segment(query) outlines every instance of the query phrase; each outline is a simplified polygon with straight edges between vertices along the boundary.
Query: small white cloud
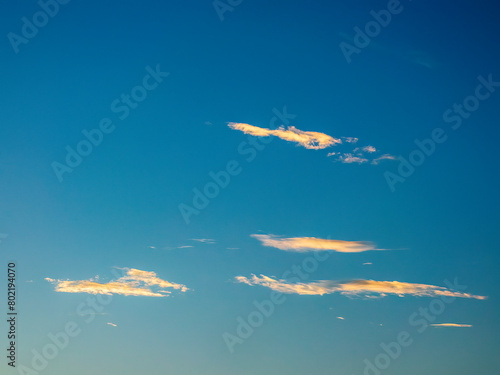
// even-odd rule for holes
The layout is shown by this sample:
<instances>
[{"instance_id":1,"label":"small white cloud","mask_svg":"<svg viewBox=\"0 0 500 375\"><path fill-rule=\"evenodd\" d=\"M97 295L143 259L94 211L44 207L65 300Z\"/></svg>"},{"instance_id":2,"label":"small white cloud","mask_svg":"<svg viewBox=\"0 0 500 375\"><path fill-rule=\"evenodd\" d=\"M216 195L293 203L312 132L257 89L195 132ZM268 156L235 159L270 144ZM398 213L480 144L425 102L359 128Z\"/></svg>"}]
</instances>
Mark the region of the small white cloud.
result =
<instances>
[{"instance_id":1,"label":"small white cloud","mask_svg":"<svg viewBox=\"0 0 500 375\"><path fill-rule=\"evenodd\" d=\"M372 263L370 262L367 262L363 263L363 265L372 265Z\"/></svg>"},{"instance_id":2,"label":"small white cloud","mask_svg":"<svg viewBox=\"0 0 500 375\"><path fill-rule=\"evenodd\" d=\"M182 245L184 246L180 246L176 247L179 249L186 248L191 248L194 246L190 245Z\"/></svg>"},{"instance_id":3,"label":"small white cloud","mask_svg":"<svg viewBox=\"0 0 500 375\"><path fill-rule=\"evenodd\" d=\"M363 147L362 149L364 152L373 153L377 151L376 148L370 145Z\"/></svg>"},{"instance_id":4,"label":"small white cloud","mask_svg":"<svg viewBox=\"0 0 500 375\"><path fill-rule=\"evenodd\" d=\"M117 325L113 323L108 322L105 324L115 327L117 327Z\"/></svg>"},{"instance_id":5,"label":"small white cloud","mask_svg":"<svg viewBox=\"0 0 500 375\"><path fill-rule=\"evenodd\" d=\"M344 317L338 316L337 315L337 319L344 320Z\"/></svg>"},{"instance_id":6,"label":"small white cloud","mask_svg":"<svg viewBox=\"0 0 500 375\"><path fill-rule=\"evenodd\" d=\"M356 163L361 164L369 161L368 160L368 159L356 156L350 153L344 153L343 155L339 157L338 161L340 161L343 163L349 163L347 164Z\"/></svg>"}]
</instances>

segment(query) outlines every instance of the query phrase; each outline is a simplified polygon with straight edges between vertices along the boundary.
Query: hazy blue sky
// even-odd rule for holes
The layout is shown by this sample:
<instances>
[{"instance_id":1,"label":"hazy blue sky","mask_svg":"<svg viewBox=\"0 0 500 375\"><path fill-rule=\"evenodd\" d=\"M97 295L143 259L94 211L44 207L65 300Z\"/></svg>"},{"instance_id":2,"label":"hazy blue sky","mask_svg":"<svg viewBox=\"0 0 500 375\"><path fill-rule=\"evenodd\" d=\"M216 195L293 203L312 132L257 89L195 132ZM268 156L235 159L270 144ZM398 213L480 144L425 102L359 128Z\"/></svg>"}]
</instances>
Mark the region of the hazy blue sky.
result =
<instances>
[{"instance_id":1,"label":"hazy blue sky","mask_svg":"<svg viewBox=\"0 0 500 375\"><path fill-rule=\"evenodd\" d=\"M1 374L175 374L232 375L277 374L352 375L491 374L498 368L499 334L499 198L498 155L500 86L499 9L497 2L433 1L257 1L72 1L66 2L4 1L0 15L2 35L0 104L0 241L2 311L6 311L7 262L16 260L18 312L15 370L2 355ZM79 332L50 359L51 336L63 332L69 322ZM402 331L408 344L392 359L381 345L397 341ZM426 324L459 324L423 328L421 308L432 308L434 320L425 317ZM6 315L2 316L1 348L8 347ZM258 320L248 337L240 335L250 316ZM255 307L275 296L280 301L263 304L274 311L266 316ZM48 362L38 372L32 363L38 352ZM414 142L424 142L425 155Z\"/></svg>"}]
</instances>

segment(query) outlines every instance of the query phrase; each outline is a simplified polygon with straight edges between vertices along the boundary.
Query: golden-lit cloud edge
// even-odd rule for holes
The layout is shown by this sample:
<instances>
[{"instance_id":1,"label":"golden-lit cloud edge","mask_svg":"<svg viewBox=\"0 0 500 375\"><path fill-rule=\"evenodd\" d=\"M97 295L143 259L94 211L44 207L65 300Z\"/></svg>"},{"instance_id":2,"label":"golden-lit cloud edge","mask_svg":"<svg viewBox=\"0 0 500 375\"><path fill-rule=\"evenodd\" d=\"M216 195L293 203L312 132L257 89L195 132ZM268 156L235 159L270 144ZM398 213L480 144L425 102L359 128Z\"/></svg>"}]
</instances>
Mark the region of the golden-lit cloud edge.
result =
<instances>
[{"instance_id":1,"label":"golden-lit cloud edge","mask_svg":"<svg viewBox=\"0 0 500 375\"><path fill-rule=\"evenodd\" d=\"M49 278L44 279L55 285L55 291L59 292L72 293L104 294L107 295L116 294L130 296L164 297L172 293L164 288L172 288L185 293L188 289L185 285L174 283L158 278L155 272L150 271L146 271L130 268L123 268L126 274L116 280L105 283L100 283L95 279L70 281L72 280L57 280Z\"/></svg>"},{"instance_id":2,"label":"golden-lit cloud edge","mask_svg":"<svg viewBox=\"0 0 500 375\"><path fill-rule=\"evenodd\" d=\"M287 238L271 234L252 234L251 237L258 239L262 244L263 246L276 248L281 250L298 252L315 251L325 251L330 250L347 253L355 253L373 250L378 250L372 242L364 241L348 241L329 239L325 239L313 237L295 237Z\"/></svg>"},{"instance_id":3,"label":"golden-lit cloud edge","mask_svg":"<svg viewBox=\"0 0 500 375\"><path fill-rule=\"evenodd\" d=\"M324 133L308 131L303 131L292 126L290 126L286 129L282 126L275 130L259 127L244 123L237 123L231 122L227 125L232 129L241 131L246 134L254 136L262 137L275 136L284 140L297 143L299 145L308 149L323 149L337 144L343 143L341 139L334 138Z\"/></svg>"},{"instance_id":4,"label":"golden-lit cloud edge","mask_svg":"<svg viewBox=\"0 0 500 375\"><path fill-rule=\"evenodd\" d=\"M275 136L286 141L293 142L305 148L314 150L323 149L339 144L356 144L359 138L353 137L347 137L335 138L324 133L309 131L305 131L298 129L293 126L286 128L283 125L276 129L263 128L245 123L228 122L228 127L234 130L239 130L246 134L259 137L264 137ZM375 158L373 154L379 151L374 146L368 145L367 146L354 148L352 152L331 152L326 155L328 157L337 155L334 161L346 164L361 164L368 163L376 165L383 160L395 160L396 158L388 153ZM370 155L370 159L364 156L364 152Z\"/></svg>"},{"instance_id":5,"label":"golden-lit cloud edge","mask_svg":"<svg viewBox=\"0 0 500 375\"><path fill-rule=\"evenodd\" d=\"M438 327L451 327L468 328L473 327L472 325L468 324L449 323L448 323L441 323L437 324L430 324L431 326Z\"/></svg>"},{"instance_id":6,"label":"golden-lit cloud edge","mask_svg":"<svg viewBox=\"0 0 500 375\"><path fill-rule=\"evenodd\" d=\"M337 293L347 296L378 297L384 297L391 294L402 297L406 295L433 297L443 296L450 297L467 298L483 300L488 297L449 290L448 288L431 285L410 283L393 281L358 280L344 281L322 280L314 282L304 283L300 282L296 283L291 283L284 280L266 276L261 274L260 277L252 274L250 278L239 276L235 277L236 282L243 283L252 286L258 285L266 287L278 292L288 294L311 295L321 295Z\"/></svg>"}]
</instances>

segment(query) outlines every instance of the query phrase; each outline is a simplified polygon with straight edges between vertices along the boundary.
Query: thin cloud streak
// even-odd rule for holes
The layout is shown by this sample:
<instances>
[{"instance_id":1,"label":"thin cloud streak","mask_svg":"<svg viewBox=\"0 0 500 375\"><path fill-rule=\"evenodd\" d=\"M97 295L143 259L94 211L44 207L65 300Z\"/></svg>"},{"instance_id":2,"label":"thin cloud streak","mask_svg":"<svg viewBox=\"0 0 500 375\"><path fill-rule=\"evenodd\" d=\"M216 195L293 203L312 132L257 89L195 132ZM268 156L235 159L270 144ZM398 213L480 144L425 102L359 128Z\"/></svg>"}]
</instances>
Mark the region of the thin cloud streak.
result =
<instances>
[{"instance_id":1,"label":"thin cloud streak","mask_svg":"<svg viewBox=\"0 0 500 375\"><path fill-rule=\"evenodd\" d=\"M291 126L286 129L282 126L275 130L264 128L262 128L248 124L230 122L228 125L231 129L238 130L250 135L262 137L275 136L287 141L294 142L308 149L316 149L314 150L323 149L338 144L343 143L341 139L334 138L324 133L308 131L303 131Z\"/></svg>"},{"instance_id":2,"label":"thin cloud streak","mask_svg":"<svg viewBox=\"0 0 500 375\"><path fill-rule=\"evenodd\" d=\"M192 239L190 240L195 241L203 243L214 244L216 241L212 239L202 238L200 239Z\"/></svg>"},{"instance_id":3,"label":"thin cloud streak","mask_svg":"<svg viewBox=\"0 0 500 375\"><path fill-rule=\"evenodd\" d=\"M168 296L171 292L163 288L171 288L185 292L189 290L185 285L174 283L158 278L155 272L135 269L124 268L126 275L114 281L106 283L101 283L97 282L98 278L87 280L78 280L74 281L68 280L57 280L49 278L44 279L55 285L55 291L59 292L72 293L105 294L106 295L116 294L128 296L136 296L163 297Z\"/></svg>"},{"instance_id":4,"label":"thin cloud streak","mask_svg":"<svg viewBox=\"0 0 500 375\"><path fill-rule=\"evenodd\" d=\"M438 324L430 324L431 326L438 327L453 327L464 328L468 328L473 327L472 325L468 324L447 323L440 323Z\"/></svg>"},{"instance_id":5,"label":"thin cloud streak","mask_svg":"<svg viewBox=\"0 0 500 375\"><path fill-rule=\"evenodd\" d=\"M355 253L373 250L383 250L381 249L377 249L373 243L365 241L349 241L326 239L311 237L299 237L285 238L270 234L253 234L250 236L261 241L262 245L268 247L273 247L282 250L299 252L314 251L325 251L330 250L347 253Z\"/></svg>"},{"instance_id":6,"label":"thin cloud streak","mask_svg":"<svg viewBox=\"0 0 500 375\"><path fill-rule=\"evenodd\" d=\"M392 156L394 155L387 154L385 154L381 156L373 160L372 160L371 164L377 165L380 161L385 160L396 160L396 157Z\"/></svg>"},{"instance_id":7,"label":"thin cloud streak","mask_svg":"<svg viewBox=\"0 0 500 375\"><path fill-rule=\"evenodd\" d=\"M278 292L289 294L310 295L321 295L339 293L346 296L379 297L384 297L390 294L402 297L406 295L434 297L441 296L478 299L482 300L488 297L453 291L443 287L423 284L417 284L394 281L356 280L341 282L329 280L323 280L307 283L291 283L284 280L266 276L261 274L260 277L252 274L250 278L240 276L234 277L237 282L246 284L252 286L258 285L266 287Z\"/></svg>"}]
</instances>

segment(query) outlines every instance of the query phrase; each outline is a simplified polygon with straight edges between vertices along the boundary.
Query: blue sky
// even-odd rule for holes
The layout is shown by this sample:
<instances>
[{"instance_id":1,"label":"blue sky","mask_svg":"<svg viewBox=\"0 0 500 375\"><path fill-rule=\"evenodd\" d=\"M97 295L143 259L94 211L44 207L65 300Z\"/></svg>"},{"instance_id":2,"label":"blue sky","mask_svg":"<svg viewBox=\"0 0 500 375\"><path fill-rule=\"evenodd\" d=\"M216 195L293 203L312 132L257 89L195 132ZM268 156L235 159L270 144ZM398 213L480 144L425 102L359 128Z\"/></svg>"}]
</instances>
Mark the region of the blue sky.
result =
<instances>
[{"instance_id":1,"label":"blue sky","mask_svg":"<svg viewBox=\"0 0 500 375\"><path fill-rule=\"evenodd\" d=\"M131 374L162 371L171 374L351 374L493 373L500 342L498 320L498 154L497 149L500 91L493 82L500 82L497 7L494 3L402 1L390 20L363 48L355 45L356 26L362 30L374 19L370 11L385 11L398 3L358 1L340 5L329 2L271 1L218 2L233 8L219 16L212 1L176 2L71 2L65 4L24 44L11 43L13 33L23 38L23 16L30 22L41 8L37 2L7 2L0 13L3 36L0 146L0 256L4 269L10 260L16 261L18 306L16 370L2 360L2 372L53 374ZM66 164L67 146L73 149L105 118L114 126L78 165L58 178L53 163ZM52 343L49 335L64 331L66 323L75 323L80 331L40 372L33 367L34 351L40 353ZM238 326L274 291L284 292L280 300L247 339L237 336ZM418 149L414 140L431 139L438 128L446 138L410 173L402 176L399 169ZM210 174L226 170L229 162L236 171L204 208L193 207L194 189L203 192L213 180ZM461 326L429 326L421 333L410 317L432 304L445 307L429 324L456 324ZM408 332L411 342L382 370L386 353L380 344L395 342L401 332ZM147 95L123 120L111 104L132 93ZM474 108L456 129L442 117L455 104ZM285 273L307 262L316 266L302 278ZM109 304L90 307L88 298L111 297ZM340 46L346 42L360 51L346 58ZM180 204L198 211L185 221ZM228 346L226 332L242 341ZM451 293L454 302L442 304L442 294ZM467 289L451 288L454 278ZM2 334L2 347L8 347L7 334ZM156 82L151 71L164 72ZM5 272L0 287L7 289Z\"/></svg>"}]
</instances>

